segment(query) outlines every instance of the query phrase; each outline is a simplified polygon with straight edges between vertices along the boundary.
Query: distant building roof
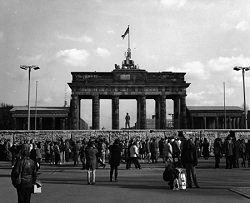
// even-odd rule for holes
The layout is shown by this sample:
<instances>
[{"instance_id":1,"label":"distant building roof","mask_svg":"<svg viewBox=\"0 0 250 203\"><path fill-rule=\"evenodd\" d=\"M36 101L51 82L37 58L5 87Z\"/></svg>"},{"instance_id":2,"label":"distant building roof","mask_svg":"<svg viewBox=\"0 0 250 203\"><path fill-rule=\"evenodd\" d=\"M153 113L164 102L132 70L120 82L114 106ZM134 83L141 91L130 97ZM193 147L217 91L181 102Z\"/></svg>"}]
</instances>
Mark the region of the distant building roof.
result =
<instances>
[{"instance_id":1,"label":"distant building roof","mask_svg":"<svg viewBox=\"0 0 250 203\"><path fill-rule=\"evenodd\" d=\"M51 116L56 117L67 117L70 111L69 107L38 107L36 108L32 106L31 108L30 106L30 112L31 116L34 116L35 114L35 110L37 110L37 115L41 117ZM26 115L27 115L28 111L28 107L26 106L15 106L9 111L11 112L13 117L22 117Z\"/></svg>"},{"instance_id":2,"label":"distant building roof","mask_svg":"<svg viewBox=\"0 0 250 203\"><path fill-rule=\"evenodd\" d=\"M224 111L224 106L187 106L188 110L193 111ZM228 111L244 111L244 109L238 106L225 106L225 110Z\"/></svg>"}]
</instances>

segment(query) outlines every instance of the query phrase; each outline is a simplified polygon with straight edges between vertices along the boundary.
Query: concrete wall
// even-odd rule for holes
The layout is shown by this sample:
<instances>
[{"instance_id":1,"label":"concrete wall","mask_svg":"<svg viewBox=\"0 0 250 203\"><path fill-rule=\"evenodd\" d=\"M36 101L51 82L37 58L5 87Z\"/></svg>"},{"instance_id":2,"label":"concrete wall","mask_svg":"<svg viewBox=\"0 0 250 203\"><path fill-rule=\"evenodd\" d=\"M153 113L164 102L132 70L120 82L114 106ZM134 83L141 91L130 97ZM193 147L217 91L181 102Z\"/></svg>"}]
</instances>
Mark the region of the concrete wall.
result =
<instances>
[{"instance_id":1,"label":"concrete wall","mask_svg":"<svg viewBox=\"0 0 250 203\"><path fill-rule=\"evenodd\" d=\"M67 139L80 140L80 141L86 138L87 140L92 137L96 138L101 137L107 140L112 142L116 138L124 139L128 139L137 138L143 139L155 137L157 138L166 137L171 137L171 136L175 137L183 135L185 137L198 138L202 139L206 137L209 141L211 147L215 138L220 137L223 141L231 131L235 132L236 139L244 139L247 141L250 137L250 130L228 130L114 130L108 131L104 130L64 130L62 131L58 130L50 131L52 130L30 131L0 131L0 140L9 139L12 144L14 140L17 141L22 141L34 139L36 141L45 142L46 140L55 141L61 139L65 140Z\"/></svg>"}]
</instances>

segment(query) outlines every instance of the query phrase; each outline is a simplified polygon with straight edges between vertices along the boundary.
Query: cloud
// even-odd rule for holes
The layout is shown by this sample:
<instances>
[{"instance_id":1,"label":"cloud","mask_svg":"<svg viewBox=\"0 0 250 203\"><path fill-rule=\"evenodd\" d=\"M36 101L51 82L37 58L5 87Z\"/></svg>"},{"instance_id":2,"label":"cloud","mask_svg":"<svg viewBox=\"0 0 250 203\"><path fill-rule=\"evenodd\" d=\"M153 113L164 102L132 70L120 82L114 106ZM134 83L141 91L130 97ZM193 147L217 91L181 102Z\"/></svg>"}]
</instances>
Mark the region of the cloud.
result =
<instances>
[{"instance_id":1,"label":"cloud","mask_svg":"<svg viewBox=\"0 0 250 203\"><path fill-rule=\"evenodd\" d=\"M169 8L170 7L175 7L178 6L176 7L181 7L185 5L187 1L188 0L161 0L160 2L164 5Z\"/></svg>"},{"instance_id":2,"label":"cloud","mask_svg":"<svg viewBox=\"0 0 250 203\"><path fill-rule=\"evenodd\" d=\"M236 25L236 30L238 30L243 31L243 32L248 30L249 28L249 23L245 21L242 21Z\"/></svg>"},{"instance_id":3,"label":"cloud","mask_svg":"<svg viewBox=\"0 0 250 203\"><path fill-rule=\"evenodd\" d=\"M51 104L53 101L54 100L50 97L46 97L41 99L37 102L41 103L41 104L46 106L47 105Z\"/></svg>"},{"instance_id":4,"label":"cloud","mask_svg":"<svg viewBox=\"0 0 250 203\"><path fill-rule=\"evenodd\" d=\"M84 35L80 37L73 37L66 35L56 35L59 40L67 40L77 42L81 42L90 43L94 40L93 39L85 35Z\"/></svg>"},{"instance_id":5,"label":"cloud","mask_svg":"<svg viewBox=\"0 0 250 203\"><path fill-rule=\"evenodd\" d=\"M0 33L0 42L4 41L4 34L1 30Z\"/></svg>"},{"instance_id":6,"label":"cloud","mask_svg":"<svg viewBox=\"0 0 250 203\"><path fill-rule=\"evenodd\" d=\"M207 79L209 78L209 74L207 70L206 71L204 64L199 61L194 61L192 62L188 62L182 65L180 68L170 67L168 70L175 72L186 72L188 77L190 77L198 79Z\"/></svg>"},{"instance_id":7,"label":"cloud","mask_svg":"<svg viewBox=\"0 0 250 203\"><path fill-rule=\"evenodd\" d=\"M233 67L238 66L249 66L250 62L250 58L245 57L242 55L237 56L239 57L219 57L214 59L210 59L208 62L209 69L215 72L223 72L234 69L233 68Z\"/></svg>"},{"instance_id":8,"label":"cloud","mask_svg":"<svg viewBox=\"0 0 250 203\"><path fill-rule=\"evenodd\" d=\"M107 49L98 47L95 52L98 53L96 54L102 57L109 57L111 54Z\"/></svg>"},{"instance_id":9,"label":"cloud","mask_svg":"<svg viewBox=\"0 0 250 203\"><path fill-rule=\"evenodd\" d=\"M74 66L86 66L87 64L87 60L90 54L85 50L69 49L71 50L66 50L60 51L56 53L56 58L58 59L62 59L67 63Z\"/></svg>"},{"instance_id":10,"label":"cloud","mask_svg":"<svg viewBox=\"0 0 250 203\"><path fill-rule=\"evenodd\" d=\"M116 32L113 30L108 30L107 33L110 34L114 34Z\"/></svg>"}]
</instances>

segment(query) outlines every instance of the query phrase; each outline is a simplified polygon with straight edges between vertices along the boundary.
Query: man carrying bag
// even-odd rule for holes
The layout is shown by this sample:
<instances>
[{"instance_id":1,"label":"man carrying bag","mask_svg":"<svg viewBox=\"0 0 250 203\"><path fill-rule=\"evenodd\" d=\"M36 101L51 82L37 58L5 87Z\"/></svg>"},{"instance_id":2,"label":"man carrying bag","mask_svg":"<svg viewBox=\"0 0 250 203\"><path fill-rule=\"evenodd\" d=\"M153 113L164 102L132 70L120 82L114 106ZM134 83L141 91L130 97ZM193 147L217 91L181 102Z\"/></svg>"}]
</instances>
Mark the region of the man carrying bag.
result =
<instances>
[{"instance_id":1,"label":"man carrying bag","mask_svg":"<svg viewBox=\"0 0 250 203\"><path fill-rule=\"evenodd\" d=\"M33 190L33 185L36 181L37 175L37 169L34 161L29 158L30 154L30 147L28 144L24 144L21 148L21 153L22 159L17 162L16 163L13 168L11 174L11 178L13 186L17 189L18 199L18 203L30 203L32 188Z\"/></svg>"}]
</instances>

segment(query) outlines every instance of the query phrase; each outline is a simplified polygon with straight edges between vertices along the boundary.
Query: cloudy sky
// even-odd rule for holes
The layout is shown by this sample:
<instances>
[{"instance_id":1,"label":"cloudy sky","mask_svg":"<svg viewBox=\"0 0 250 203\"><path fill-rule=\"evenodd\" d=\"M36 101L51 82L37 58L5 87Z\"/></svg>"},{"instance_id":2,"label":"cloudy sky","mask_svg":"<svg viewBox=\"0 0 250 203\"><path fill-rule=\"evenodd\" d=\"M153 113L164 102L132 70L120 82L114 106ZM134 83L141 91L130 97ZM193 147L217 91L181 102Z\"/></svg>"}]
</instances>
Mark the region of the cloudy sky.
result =
<instances>
[{"instance_id":1,"label":"cloudy sky","mask_svg":"<svg viewBox=\"0 0 250 203\"><path fill-rule=\"evenodd\" d=\"M28 83L28 72L20 69L20 65L37 65L42 69L31 72L31 105L35 106L35 81L38 81L38 106L63 106L66 93L69 104L71 89L66 85L72 81L71 72L78 71L94 71L111 72L114 68L114 63L121 64L127 47L127 40L120 38L129 24L132 53L132 58L142 69L152 72L166 71L181 72L186 72L185 80L191 84L187 91L187 105L223 105L223 82L225 82L226 96L226 105L243 106L242 74L233 70L233 66L250 66L250 0L244 0L125 0L76 0L72 1L66 0L0 0L0 102L18 106L27 105ZM131 122L134 123L136 118L135 113L136 101L120 100L120 128L124 125L124 117L126 112L131 113ZM101 100L101 125L107 129L111 128L111 101ZM81 117L91 125L91 101L82 101ZM250 70L246 75L246 98L248 107L250 100ZM154 102L147 99L147 118L154 114ZM172 113L172 101L167 101L168 106L167 113Z\"/></svg>"}]
</instances>

